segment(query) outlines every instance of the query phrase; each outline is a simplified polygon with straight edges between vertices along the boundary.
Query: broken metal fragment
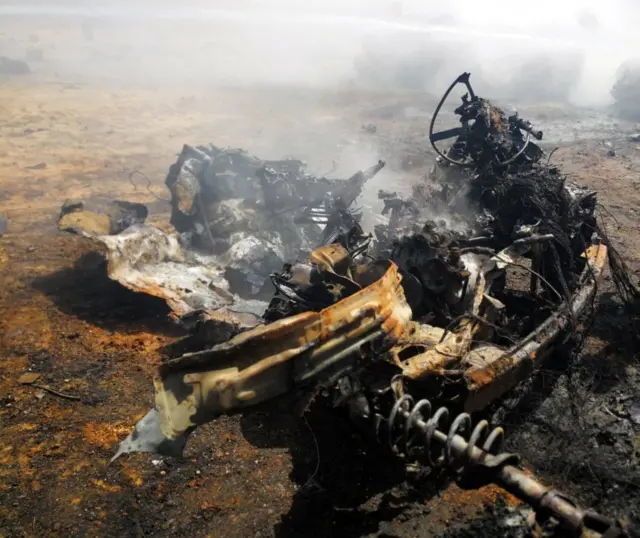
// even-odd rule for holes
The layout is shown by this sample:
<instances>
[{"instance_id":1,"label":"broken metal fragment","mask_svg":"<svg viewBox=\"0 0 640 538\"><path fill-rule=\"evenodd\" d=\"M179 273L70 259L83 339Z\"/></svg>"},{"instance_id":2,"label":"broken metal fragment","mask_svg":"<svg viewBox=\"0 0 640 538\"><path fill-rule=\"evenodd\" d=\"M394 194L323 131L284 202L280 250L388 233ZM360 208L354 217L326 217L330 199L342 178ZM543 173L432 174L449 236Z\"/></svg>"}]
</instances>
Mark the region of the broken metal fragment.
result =
<instances>
[{"instance_id":1,"label":"broken metal fragment","mask_svg":"<svg viewBox=\"0 0 640 538\"><path fill-rule=\"evenodd\" d=\"M163 434L160 422L159 414L156 409L152 409L138 422L130 435L120 443L116 453L111 459L109 463L112 463L124 453L139 452L149 452L162 454L176 457L181 455L187 440L186 435L184 435L172 440L166 438Z\"/></svg>"}]
</instances>

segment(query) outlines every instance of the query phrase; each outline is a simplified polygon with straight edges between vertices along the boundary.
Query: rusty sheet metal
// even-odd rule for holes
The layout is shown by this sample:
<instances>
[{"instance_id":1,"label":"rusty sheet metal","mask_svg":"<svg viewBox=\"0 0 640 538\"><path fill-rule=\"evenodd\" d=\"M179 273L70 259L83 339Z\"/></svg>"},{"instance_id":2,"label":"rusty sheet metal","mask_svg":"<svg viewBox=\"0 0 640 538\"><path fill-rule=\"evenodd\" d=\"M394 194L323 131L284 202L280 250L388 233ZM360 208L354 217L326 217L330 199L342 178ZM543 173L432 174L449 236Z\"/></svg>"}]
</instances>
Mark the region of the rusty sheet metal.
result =
<instances>
[{"instance_id":1,"label":"rusty sheet metal","mask_svg":"<svg viewBox=\"0 0 640 538\"><path fill-rule=\"evenodd\" d=\"M226 413L234 413L299 388L311 390L316 384L326 382L351 365L363 345L376 341L374 355L390 347L402 337L413 314L405 298L397 266L392 263L382 278L355 294L319 312L307 312L249 330L209 350L185 355L162 365L154 382L156 393L156 408L143 418L134 431L121 445L117 455L130 451L162 451L164 446L173 452L181 452L188 434L197 426Z\"/></svg>"},{"instance_id":2,"label":"rusty sheet metal","mask_svg":"<svg viewBox=\"0 0 640 538\"><path fill-rule=\"evenodd\" d=\"M309 262L316 265L325 271L334 272L341 275L347 275L349 270L349 266L351 262L351 258L347 249L337 243L320 247L313 250L309 256Z\"/></svg>"},{"instance_id":3,"label":"rusty sheet metal","mask_svg":"<svg viewBox=\"0 0 640 538\"><path fill-rule=\"evenodd\" d=\"M420 355L433 348L440 342L444 334L444 329L426 324L412 321L408 324L407 329L396 345L391 348L387 355L388 359L398 367L403 368L403 363L413 356Z\"/></svg>"},{"instance_id":4,"label":"rusty sheet metal","mask_svg":"<svg viewBox=\"0 0 640 538\"><path fill-rule=\"evenodd\" d=\"M481 307L485 301L486 280L484 274L478 273L470 311L471 315L460 320L456 328L448 331L441 330L441 336L435 345L429 347L426 352L418 354L403 361L401 366L406 377L413 380L420 380L427 376L438 375L444 370L462 362L470 350L476 333L484 326L477 321ZM432 327L430 333L438 333Z\"/></svg>"},{"instance_id":5,"label":"rusty sheet metal","mask_svg":"<svg viewBox=\"0 0 640 538\"><path fill-rule=\"evenodd\" d=\"M485 358L489 361L486 365L468 369L465 373L465 379L469 390L469 394L465 403L465 411L472 412L483 408L488 404L512 388L539 366L544 358L552 349L552 345L562 332L569 328L572 322L583 314L589 302L595 295L597 283L605 268L607 257L607 247L603 244L590 246L583 255L588 261L582 275L581 285L573 295L569 304L564 303L534 331L508 350L504 351L494 346L487 346L483 351Z\"/></svg>"},{"instance_id":6,"label":"rusty sheet metal","mask_svg":"<svg viewBox=\"0 0 640 538\"><path fill-rule=\"evenodd\" d=\"M236 411L288 392L294 388L320 380L323 370L331 368L340 357L382 334L393 343L403 334L411 317L411 311L405 299L396 265L392 265L380 280L359 292L317 313L308 312L242 333L210 350L185 356L165 364L154 382L156 390L156 405L160 413L163 434L171 440L193 427L225 413Z\"/></svg>"}]
</instances>

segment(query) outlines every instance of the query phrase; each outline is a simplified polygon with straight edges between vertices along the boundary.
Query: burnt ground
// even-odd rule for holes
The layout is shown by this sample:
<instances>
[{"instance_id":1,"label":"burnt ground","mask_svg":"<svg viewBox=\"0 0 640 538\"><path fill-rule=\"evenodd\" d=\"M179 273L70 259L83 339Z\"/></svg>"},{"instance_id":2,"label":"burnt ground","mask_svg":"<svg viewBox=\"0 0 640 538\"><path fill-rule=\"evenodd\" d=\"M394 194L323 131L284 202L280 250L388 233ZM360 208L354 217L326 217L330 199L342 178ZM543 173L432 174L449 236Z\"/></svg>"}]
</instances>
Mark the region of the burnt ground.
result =
<instances>
[{"instance_id":1,"label":"burnt ground","mask_svg":"<svg viewBox=\"0 0 640 538\"><path fill-rule=\"evenodd\" d=\"M163 178L183 143L241 146L265 158L292 155L307 159L312 170L325 173L336 159L339 172L345 175L385 157L390 163L369 191L374 194L379 187L405 189L424 174L433 155L425 151L428 108L423 94L395 94L348 89L320 93L308 90L131 87L118 82L95 84L39 72L2 82L0 91L0 213L8 222L0 251L0 536L329 536L521 536L513 511L519 503L493 486L466 492L442 479L407 474L401 465L354 435L350 426L318 404L304 421L290 415L284 403L241 417L224 418L197 431L182 462L138 453L106 466L118 442L153 403L151 379L162 349L182 336L162 301L129 292L108 278L96 245L85 239L56 232L55 217L64 199L96 196L149 203L153 224L168 221ZM595 323L580 355L569 358L559 352L541 373L495 408L495 419L507 427L509 448L520 452L530 473L614 518L640 516L640 366L636 352L636 329L625 316L608 276L602 282ZM632 126L618 125L595 112L566 110L546 103L521 110L551 123L564 142L552 157L578 182L598 189L608 230L638 280L640 246L638 204L640 145L626 140ZM71 401L17 381L24 372L40 372L39 383L81 399ZM131 170L142 170L150 179L150 191L141 180L129 181ZM594 132L605 133L601 138L573 141ZM361 128L375 123L375 135ZM363 204L375 204L368 195Z\"/></svg>"}]
</instances>

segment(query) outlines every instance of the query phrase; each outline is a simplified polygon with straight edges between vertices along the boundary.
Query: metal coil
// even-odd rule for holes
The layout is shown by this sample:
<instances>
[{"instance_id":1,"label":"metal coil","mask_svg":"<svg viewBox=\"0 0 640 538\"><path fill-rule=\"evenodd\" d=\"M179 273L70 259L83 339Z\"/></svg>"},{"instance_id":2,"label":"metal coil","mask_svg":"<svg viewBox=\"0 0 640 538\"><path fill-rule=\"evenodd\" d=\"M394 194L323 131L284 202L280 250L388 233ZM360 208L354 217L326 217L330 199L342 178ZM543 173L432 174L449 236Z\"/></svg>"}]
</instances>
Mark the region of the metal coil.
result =
<instances>
[{"instance_id":1,"label":"metal coil","mask_svg":"<svg viewBox=\"0 0 640 538\"><path fill-rule=\"evenodd\" d=\"M430 466L435 467L445 466L457 473L462 473L472 462L475 448L480 449L486 453L496 455L502 452L504 440L504 430L500 427L491 428L486 420L479 421L473 428L471 416L464 412L450 419L450 411L445 407L440 407L432 413L432 404L426 398L415 402L411 395L405 394L396 400L387 418L387 443L390 449L396 453L410 456L425 455ZM392 384L398 379L394 378Z\"/></svg>"},{"instance_id":2,"label":"metal coil","mask_svg":"<svg viewBox=\"0 0 640 538\"><path fill-rule=\"evenodd\" d=\"M395 401L387 417L377 413L378 425L386 420L386 442L391 450L399 455L424 456L432 467L446 466L457 475L462 475L475 464L480 472L465 474L470 479L464 487L478 487L493 482L528 503L544 520L551 517L561 522L564 529L579 537L586 528L614 538L629 538L630 534L618 524L599 514L581 509L576 503L538 482L516 467L518 457L514 454L502 453L505 431L500 427L491 428L487 420L482 420L473 427L470 414L462 413L449 420L450 412L446 407L440 407L432 413L433 408L429 400L423 399L416 402L412 396L396 389L403 386L403 376L398 374L391 381L390 387L395 397Z\"/></svg>"}]
</instances>

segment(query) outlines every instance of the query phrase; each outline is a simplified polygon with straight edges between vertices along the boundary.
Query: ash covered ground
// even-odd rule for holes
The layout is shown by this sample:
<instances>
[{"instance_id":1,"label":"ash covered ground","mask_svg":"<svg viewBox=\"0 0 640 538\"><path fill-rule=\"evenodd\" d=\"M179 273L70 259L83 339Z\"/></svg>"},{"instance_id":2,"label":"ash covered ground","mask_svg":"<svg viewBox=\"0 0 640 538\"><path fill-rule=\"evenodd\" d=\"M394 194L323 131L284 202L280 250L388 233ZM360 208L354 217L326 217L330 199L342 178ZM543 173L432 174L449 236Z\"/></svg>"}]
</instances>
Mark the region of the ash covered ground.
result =
<instances>
[{"instance_id":1,"label":"ash covered ground","mask_svg":"<svg viewBox=\"0 0 640 538\"><path fill-rule=\"evenodd\" d=\"M424 480L363 442L349 425L317 405L303 422L275 404L273 409L221 420L200 429L190 443L185 462L136 453L111 467L106 466L118 443L152 404L151 380L163 349L182 336L163 301L130 292L107 278L103 259L87 239L60 235L54 224L61 202L68 198L124 199L148 204L151 223L165 223L170 210L163 180L183 143L241 147L265 158L301 157L319 175L333 169L345 176L384 157L388 167L368 184L361 203L378 213L377 189L407 191L426 174L435 156L427 149L427 128L436 101L421 91L392 91L345 85L323 91L290 86L222 88L214 84L135 83L123 78L72 73L67 65L36 63L29 76L6 77L0 87L0 212L8 221L0 243L0 421L0 536L166 536L170 535L231 536L520 536L527 514L515 499L490 486L470 493L444 481ZM635 331L606 276L600 286L596 320L579 356L559 356L537 376L492 410L507 430L507 447L521 453L531 474L611 517L640 516L640 368ZM547 101L520 105L520 112L544 129L549 147L560 146L551 158L577 182L597 190L609 234L638 279L640 246L638 204L640 143L629 140L637 126L609 117L606 110L579 109ZM38 34L39 46L64 48L81 39L82 33L74 24L43 20L35 28L19 21L2 36L15 47ZM38 383L81 399L71 401L17 381L28 370L42 374Z\"/></svg>"}]
</instances>

